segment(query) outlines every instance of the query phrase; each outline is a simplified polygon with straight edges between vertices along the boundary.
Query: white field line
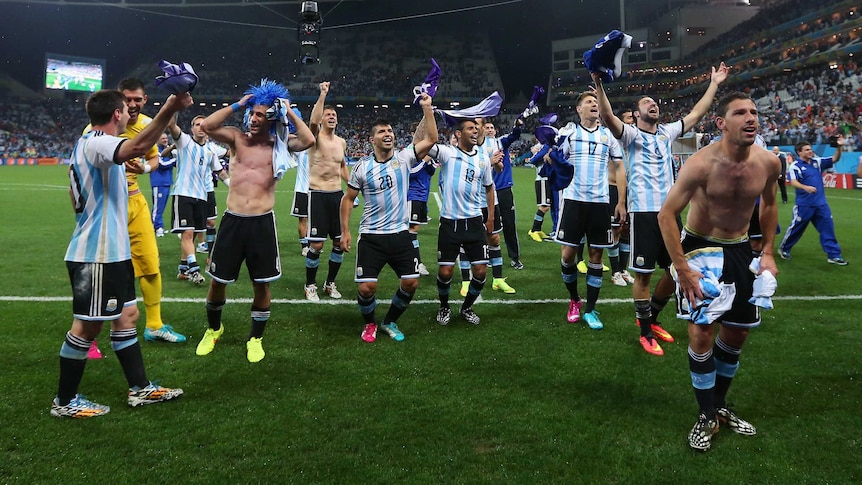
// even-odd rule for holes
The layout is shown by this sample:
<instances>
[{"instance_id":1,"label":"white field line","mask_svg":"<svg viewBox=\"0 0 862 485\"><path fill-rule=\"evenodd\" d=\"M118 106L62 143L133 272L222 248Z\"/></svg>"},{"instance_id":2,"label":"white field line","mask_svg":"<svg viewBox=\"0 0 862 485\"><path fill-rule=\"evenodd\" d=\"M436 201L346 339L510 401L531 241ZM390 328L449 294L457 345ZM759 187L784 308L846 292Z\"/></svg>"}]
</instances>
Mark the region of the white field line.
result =
<instances>
[{"instance_id":1,"label":"white field line","mask_svg":"<svg viewBox=\"0 0 862 485\"><path fill-rule=\"evenodd\" d=\"M787 295L772 297L776 301L820 301L843 300L862 300L862 295L825 295L819 296ZM476 303L507 305L530 304L547 304L568 303L569 299L483 299ZM58 297L14 296L0 296L0 302L71 302L71 297L64 296ZM313 304L336 305L356 305L355 300L349 299L336 300L326 299L313 303L304 299L272 299L272 303L281 304ZM176 298L164 297L161 302L170 303L186 303L205 304L205 298ZM615 298L611 299L600 299L598 304L631 304L632 300L628 298ZM439 300L433 299L413 300L410 304L438 304ZM232 299L228 298L230 303L252 303L252 298L244 298ZM458 303L463 300L451 299L451 303ZM386 301L380 301L379 304L386 304ZM138 298L138 302L143 302L142 298Z\"/></svg>"}]
</instances>

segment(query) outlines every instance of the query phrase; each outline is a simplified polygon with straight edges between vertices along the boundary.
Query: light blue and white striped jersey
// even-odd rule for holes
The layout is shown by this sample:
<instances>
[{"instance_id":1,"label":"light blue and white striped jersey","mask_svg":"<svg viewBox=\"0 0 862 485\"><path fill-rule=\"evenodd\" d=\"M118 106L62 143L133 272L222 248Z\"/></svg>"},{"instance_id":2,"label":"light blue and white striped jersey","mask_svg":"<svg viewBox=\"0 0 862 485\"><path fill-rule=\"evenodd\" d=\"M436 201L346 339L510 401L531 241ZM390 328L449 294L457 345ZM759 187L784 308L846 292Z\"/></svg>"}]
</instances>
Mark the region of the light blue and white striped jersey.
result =
<instances>
[{"instance_id":1,"label":"light blue and white striped jersey","mask_svg":"<svg viewBox=\"0 0 862 485\"><path fill-rule=\"evenodd\" d=\"M395 153L392 158L382 162L376 160L374 155L360 159L354 167L348 181L348 186L362 193L364 202L363 211L359 227L359 234L390 234L406 231L409 225L409 214L407 196L411 167L417 163L413 150L404 149Z\"/></svg>"},{"instance_id":2,"label":"light blue and white striped jersey","mask_svg":"<svg viewBox=\"0 0 862 485\"><path fill-rule=\"evenodd\" d=\"M442 203L440 217L453 220L467 219L481 216L483 208L487 207L486 192L485 187L493 186L493 177L491 171L490 158L485 150L480 147L475 147L471 153L466 153L458 147L436 144L429 154L440 163L439 180Z\"/></svg>"},{"instance_id":3,"label":"light blue and white striped jersey","mask_svg":"<svg viewBox=\"0 0 862 485\"><path fill-rule=\"evenodd\" d=\"M212 179L210 169L212 158L216 155L205 145L200 145L187 133L183 132L177 140L177 174L170 195L195 198L201 200L207 200L206 178Z\"/></svg>"},{"instance_id":4,"label":"light blue and white striped jersey","mask_svg":"<svg viewBox=\"0 0 862 485\"><path fill-rule=\"evenodd\" d=\"M76 215L76 224L65 257L65 261L88 263L113 263L131 259L130 243L128 231L128 189L123 161L115 161L114 157L120 146L126 139L108 135L100 131L91 131L81 137L73 150L69 173L71 194Z\"/></svg>"},{"instance_id":5,"label":"light blue and white striped jersey","mask_svg":"<svg viewBox=\"0 0 862 485\"><path fill-rule=\"evenodd\" d=\"M683 123L681 119L674 123L657 125L657 132L654 134L643 131L632 125L623 124L623 132L619 142L628 155L626 163L628 212L659 212L674 181L672 143L683 134Z\"/></svg>"},{"instance_id":6,"label":"light blue and white striped jersey","mask_svg":"<svg viewBox=\"0 0 862 485\"><path fill-rule=\"evenodd\" d=\"M622 159L622 151L617 141L606 127L598 126L592 132L578 124L563 144L561 148L563 155L574 168L572 181L562 192L562 196L566 199L584 202L609 203L608 163L610 159Z\"/></svg>"},{"instance_id":7,"label":"light blue and white striped jersey","mask_svg":"<svg viewBox=\"0 0 862 485\"><path fill-rule=\"evenodd\" d=\"M207 193L214 191L214 173L221 172L224 168L220 160L227 155L228 151L227 149L209 140L205 145L214 155L208 168L209 173L205 175L205 185Z\"/></svg>"},{"instance_id":8,"label":"light blue and white striped jersey","mask_svg":"<svg viewBox=\"0 0 862 485\"><path fill-rule=\"evenodd\" d=\"M298 193L309 193L309 177L308 154L308 150L299 151L294 153L297 162L296 173L296 178L294 190Z\"/></svg>"}]
</instances>

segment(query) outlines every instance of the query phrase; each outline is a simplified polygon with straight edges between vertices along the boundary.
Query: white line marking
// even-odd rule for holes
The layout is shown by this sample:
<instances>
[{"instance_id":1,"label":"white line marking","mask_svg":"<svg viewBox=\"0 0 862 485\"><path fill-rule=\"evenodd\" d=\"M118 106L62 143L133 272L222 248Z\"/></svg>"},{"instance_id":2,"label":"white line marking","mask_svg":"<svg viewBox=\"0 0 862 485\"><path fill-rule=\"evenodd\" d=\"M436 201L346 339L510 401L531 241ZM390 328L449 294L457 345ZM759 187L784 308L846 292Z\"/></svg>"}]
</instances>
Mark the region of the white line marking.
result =
<instances>
[{"instance_id":1,"label":"white line marking","mask_svg":"<svg viewBox=\"0 0 862 485\"><path fill-rule=\"evenodd\" d=\"M438 212L442 210L442 201L441 197L438 192L434 191L436 192L432 192L433 195L438 207Z\"/></svg>"},{"instance_id":2,"label":"white line marking","mask_svg":"<svg viewBox=\"0 0 862 485\"><path fill-rule=\"evenodd\" d=\"M778 296L771 298L776 301L820 301L843 300L862 300L862 295L807 296L789 295L787 296ZM568 303L569 299L483 299L482 303L506 305L531 304L545 304ZM314 303L304 299L272 299L271 303L286 304L311 304L338 305L356 305L355 300L345 299L339 300L325 299ZM16 296L0 296L0 301L15 302L70 302L72 297L38 297ZM205 298L167 298L162 298L162 302L169 303L205 303ZM612 299L600 299L598 304L630 304L633 300L629 298L616 298ZM433 299L413 300L410 304L438 304L439 300ZM229 299L229 303L252 303L252 298ZM452 299L451 303L459 303L463 300ZM143 302L142 298L138 298L139 302ZM378 303L386 303L382 301Z\"/></svg>"}]
</instances>

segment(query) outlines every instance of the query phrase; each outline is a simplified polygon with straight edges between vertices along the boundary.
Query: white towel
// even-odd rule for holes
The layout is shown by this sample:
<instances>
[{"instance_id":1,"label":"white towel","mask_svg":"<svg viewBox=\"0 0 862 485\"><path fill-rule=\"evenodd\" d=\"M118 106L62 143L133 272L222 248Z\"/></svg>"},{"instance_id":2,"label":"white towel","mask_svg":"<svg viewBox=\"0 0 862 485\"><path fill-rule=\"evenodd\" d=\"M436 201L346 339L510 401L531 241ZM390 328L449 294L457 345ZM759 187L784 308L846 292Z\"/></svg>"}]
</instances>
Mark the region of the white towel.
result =
<instances>
[{"instance_id":1,"label":"white towel","mask_svg":"<svg viewBox=\"0 0 862 485\"><path fill-rule=\"evenodd\" d=\"M774 307L771 297L773 296L777 288L777 280L773 274L768 270L756 276L753 286L753 295L748 302L764 309L773 309ZM748 269L756 274L760 271L760 257L753 259Z\"/></svg>"},{"instance_id":2,"label":"white towel","mask_svg":"<svg viewBox=\"0 0 862 485\"><path fill-rule=\"evenodd\" d=\"M276 139L273 149L273 175L275 179L280 180L287 169L296 168L298 164L294 156L290 151L288 145L290 130L290 122L286 111L291 109L289 100L282 98L277 98L275 105L276 109L275 130Z\"/></svg>"}]
</instances>

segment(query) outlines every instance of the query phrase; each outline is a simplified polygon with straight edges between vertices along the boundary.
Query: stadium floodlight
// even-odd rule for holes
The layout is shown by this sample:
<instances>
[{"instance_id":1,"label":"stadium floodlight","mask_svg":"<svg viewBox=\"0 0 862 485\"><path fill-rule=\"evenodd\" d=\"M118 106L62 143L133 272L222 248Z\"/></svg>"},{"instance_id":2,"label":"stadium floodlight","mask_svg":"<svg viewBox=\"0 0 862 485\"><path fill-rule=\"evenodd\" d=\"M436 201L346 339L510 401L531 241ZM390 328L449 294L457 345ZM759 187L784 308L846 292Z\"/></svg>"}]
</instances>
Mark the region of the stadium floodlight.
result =
<instances>
[{"instance_id":1,"label":"stadium floodlight","mask_svg":"<svg viewBox=\"0 0 862 485\"><path fill-rule=\"evenodd\" d=\"M322 19L320 15L316 1L305 1L301 3L300 16L300 24L297 30L298 40L300 44L300 52L299 59L301 64L314 64L319 63L319 52L317 44L320 40L320 34L322 23Z\"/></svg>"}]
</instances>

